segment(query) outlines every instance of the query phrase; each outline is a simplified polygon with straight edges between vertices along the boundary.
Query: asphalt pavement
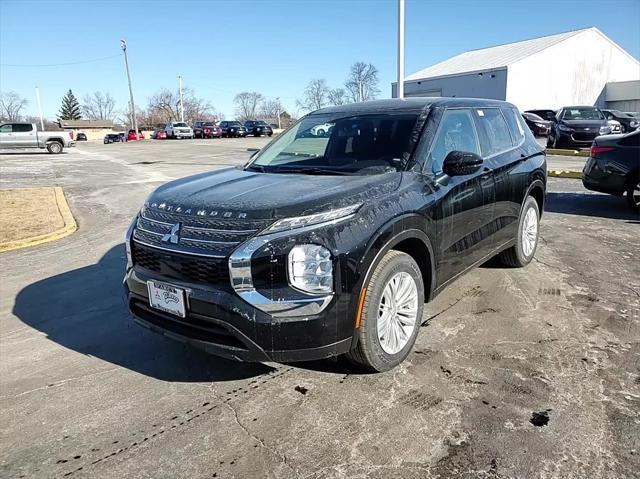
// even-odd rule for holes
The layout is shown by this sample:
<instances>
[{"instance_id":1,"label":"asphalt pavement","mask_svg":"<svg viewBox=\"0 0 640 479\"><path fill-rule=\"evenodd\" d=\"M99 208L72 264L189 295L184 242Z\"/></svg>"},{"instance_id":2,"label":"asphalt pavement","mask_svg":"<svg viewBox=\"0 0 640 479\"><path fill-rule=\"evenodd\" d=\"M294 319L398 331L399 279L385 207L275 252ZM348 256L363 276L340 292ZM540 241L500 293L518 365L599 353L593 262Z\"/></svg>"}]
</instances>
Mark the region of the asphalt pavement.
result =
<instances>
[{"instance_id":1,"label":"asphalt pavement","mask_svg":"<svg viewBox=\"0 0 640 479\"><path fill-rule=\"evenodd\" d=\"M112 145L82 144L57 157L35 151L0 154L0 187L63 186L79 230L65 239L32 248L0 254L0 477L156 478L160 477L395 478L625 478L638 477L640 462L640 219L628 210L624 199L585 191L579 180L550 178L537 258L526 269L505 269L490 262L459 279L426 307L415 350L403 365L385 374L363 374L342 360L284 364L242 364L209 356L134 325L120 295L125 264L124 231L149 192L170 179L247 161L250 148L265 145L266 139L241 139L145 142Z\"/></svg>"}]
</instances>

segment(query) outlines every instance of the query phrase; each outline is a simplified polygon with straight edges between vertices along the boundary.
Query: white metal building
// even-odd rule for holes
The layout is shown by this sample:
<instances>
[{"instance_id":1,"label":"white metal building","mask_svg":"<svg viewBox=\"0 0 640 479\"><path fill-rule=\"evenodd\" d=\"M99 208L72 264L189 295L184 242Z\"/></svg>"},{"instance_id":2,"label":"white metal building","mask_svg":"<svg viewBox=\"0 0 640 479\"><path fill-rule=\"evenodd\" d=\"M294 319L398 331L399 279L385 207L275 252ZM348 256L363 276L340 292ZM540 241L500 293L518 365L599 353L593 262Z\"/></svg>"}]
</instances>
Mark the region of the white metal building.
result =
<instances>
[{"instance_id":1,"label":"white metal building","mask_svg":"<svg viewBox=\"0 0 640 479\"><path fill-rule=\"evenodd\" d=\"M612 82L640 80L640 62L596 28L593 27L529 40L466 52L407 76L405 80L405 96L435 96L489 98L509 101L522 110L541 108L556 109L565 105L593 105L604 100L606 85ZM628 100L640 99L640 93L627 88ZM392 96L396 96L397 83L392 83Z\"/></svg>"}]
</instances>

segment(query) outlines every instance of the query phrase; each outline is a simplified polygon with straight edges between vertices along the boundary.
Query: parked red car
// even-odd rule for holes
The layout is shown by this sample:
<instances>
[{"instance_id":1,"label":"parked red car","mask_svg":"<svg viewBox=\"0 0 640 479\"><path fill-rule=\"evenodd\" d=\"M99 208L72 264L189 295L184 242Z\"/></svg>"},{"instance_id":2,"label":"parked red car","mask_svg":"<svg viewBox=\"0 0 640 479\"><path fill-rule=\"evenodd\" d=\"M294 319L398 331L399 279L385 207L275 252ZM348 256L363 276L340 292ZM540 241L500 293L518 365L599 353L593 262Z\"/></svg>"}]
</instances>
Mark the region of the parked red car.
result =
<instances>
[{"instance_id":1,"label":"parked red car","mask_svg":"<svg viewBox=\"0 0 640 479\"><path fill-rule=\"evenodd\" d=\"M127 141L130 141L141 140L145 138L142 132L138 132L138 137L136 138L135 130L131 129L128 132L127 137Z\"/></svg>"},{"instance_id":2,"label":"parked red car","mask_svg":"<svg viewBox=\"0 0 640 479\"><path fill-rule=\"evenodd\" d=\"M153 132L151 134L151 138L154 139L167 139L167 134L165 130L161 128L155 128Z\"/></svg>"},{"instance_id":3,"label":"parked red car","mask_svg":"<svg viewBox=\"0 0 640 479\"><path fill-rule=\"evenodd\" d=\"M222 135L222 129L213 122L200 121L196 121L193 126L194 138L220 138Z\"/></svg>"}]
</instances>

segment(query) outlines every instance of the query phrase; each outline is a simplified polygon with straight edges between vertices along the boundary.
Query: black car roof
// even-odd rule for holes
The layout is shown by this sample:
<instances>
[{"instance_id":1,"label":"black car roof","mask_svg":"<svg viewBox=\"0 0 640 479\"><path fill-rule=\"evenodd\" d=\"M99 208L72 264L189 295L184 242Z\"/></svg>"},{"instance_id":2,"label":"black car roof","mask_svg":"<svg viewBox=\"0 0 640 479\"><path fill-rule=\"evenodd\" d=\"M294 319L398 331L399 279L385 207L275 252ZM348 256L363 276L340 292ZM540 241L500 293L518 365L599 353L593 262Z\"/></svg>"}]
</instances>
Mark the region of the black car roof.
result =
<instances>
[{"instance_id":1,"label":"black car roof","mask_svg":"<svg viewBox=\"0 0 640 479\"><path fill-rule=\"evenodd\" d=\"M433 97L418 97L414 98L394 99L376 100L322 108L311 113L314 114L327 114L340 113L359 114L389 112L419 112L428 108L445 107L470 107L474 108L489 107L505 107L516 108L513 104L504 101L489 99L463 98Z\"/></svg>"}]
</instances>

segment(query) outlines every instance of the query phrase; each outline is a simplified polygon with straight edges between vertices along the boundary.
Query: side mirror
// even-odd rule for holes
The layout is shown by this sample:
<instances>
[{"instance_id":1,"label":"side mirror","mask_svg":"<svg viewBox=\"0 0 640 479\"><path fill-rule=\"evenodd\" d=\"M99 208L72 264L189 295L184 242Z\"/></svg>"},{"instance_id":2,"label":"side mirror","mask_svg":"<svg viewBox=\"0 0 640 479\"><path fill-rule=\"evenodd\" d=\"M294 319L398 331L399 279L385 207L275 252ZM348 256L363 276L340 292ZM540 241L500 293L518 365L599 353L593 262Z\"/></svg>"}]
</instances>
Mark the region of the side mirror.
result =
<instances>
[{"instance_id":1,"label":"side mirror","mask_svg":"<svg viewBox=\"0 0 640 479\"><path fill-rule=\"evenodd\" d=\"M472 174L479 170L483 163L483 159L476 153L459 151L454 150L448 153L443 164L443 172L449 176L462 176Z\"/></svg>"}]
</instances>

